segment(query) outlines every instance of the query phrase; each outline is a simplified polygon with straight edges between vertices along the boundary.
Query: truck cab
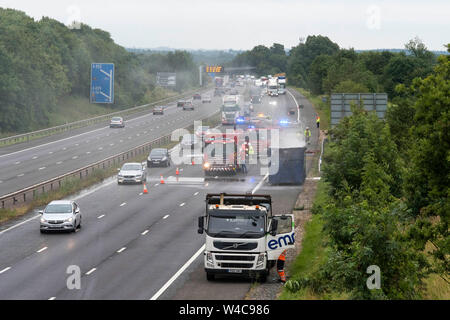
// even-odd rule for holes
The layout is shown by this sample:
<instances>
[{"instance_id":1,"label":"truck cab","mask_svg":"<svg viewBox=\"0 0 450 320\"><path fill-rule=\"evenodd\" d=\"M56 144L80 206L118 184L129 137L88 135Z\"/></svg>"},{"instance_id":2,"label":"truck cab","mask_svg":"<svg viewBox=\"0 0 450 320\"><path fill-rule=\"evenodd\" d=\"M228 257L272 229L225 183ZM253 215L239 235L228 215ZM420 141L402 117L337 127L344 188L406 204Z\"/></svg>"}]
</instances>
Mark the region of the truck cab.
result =
<instances>
[{"instance_id":1,"label":"truck cab","mask_svg":"<svg viewBox=\"0 0 450 320\"><path fill-rule=\"evenodd\" d=\"M236 118L240 116L239 115L241 110L239 104L239 96L237 95L227 95L223 97L222 114L222 124L224 125L231 124L235 124Z\"/></svg>"},{"instance_id":2,"label":"truck cab","mask_svg":"<svg viewBox=\"0 0 450 320\"><path fill-rule=\"evenodd\" d=\"M262 282L266 281L269 272L282 252L287 249L294 247L295 238L294 233L294 220L293 215L272 215L272 203L270 195L241 194L231 194L222 193L218 194L206 194L206 212L204 216L198 218L198 233L205 234L205 241L204 264L207 280L211 281L215 279L216 275L239 275L258 279Z\"/></svg>"},{"instance_id":3,"label":"truck cab","mask_svg":"<svg viewBox=\"0 0 450 320\"><path fill-rule=\"evenodd\" d=\"M278 96L278 87L279 89L278 83L278 79L272 78L270 79L269 79L267 88L268 94L268 95L272 97L274 96Z\"/></svg>"}]
</instances>

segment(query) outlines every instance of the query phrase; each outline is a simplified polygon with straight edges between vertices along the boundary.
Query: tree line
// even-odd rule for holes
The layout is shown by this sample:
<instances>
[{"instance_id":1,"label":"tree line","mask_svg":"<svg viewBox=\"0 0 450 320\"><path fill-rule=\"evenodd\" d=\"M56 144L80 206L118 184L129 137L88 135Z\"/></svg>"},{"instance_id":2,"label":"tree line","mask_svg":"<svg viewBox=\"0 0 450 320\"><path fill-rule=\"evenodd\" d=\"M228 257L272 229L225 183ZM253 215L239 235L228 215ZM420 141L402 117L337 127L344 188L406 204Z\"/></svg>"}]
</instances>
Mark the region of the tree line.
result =
<instances>
[{"instance_id":1,"label":"tree line","mask_svg":"<svg viewBox=\"0 0 450 320\"><path fill-rule=\"evenodd\" d=\"M410 85L415 77L424 77L430 74L436 62L436 55L429 51L419 38L415 38L405 44L406 52L377 51L357 52L353 49L344 49L325 36L317 35L311 35L287 52L283 45L275 43L270 47L259 45L248 51L238 54L232 62L232 66L253 66L258 75L265 75L286 72L289 84L308 89L314 94L329 94L333 92L385 92L392 98L396 96L395 86L399 84Z\"/></svg>"},{"instance_id":2,"label":"tree line","mask_svg":"<svg viewBox=\"0 0 450 320\"><path fill-rule=\"evenodd\" d=\"M115 102L109 107L116 109L147 102L156 88L156 72L178 72L177 85L175 89L179 91L195 84L198 78L198 70L190 54L183 51L177 51L164 54L138 54L129 52L114 42L108 32L82 24L77 28L69 28L56 20L45 17L38 21L17 10L0 8L0 132L22 132L44 127L48 124L48 116L63 96L74 95L89 98L90 90L90 68L92 62L109 62L115 64Z\"/></svg>"},{"instance_id":3,"label":"tree line","mask_svg":"<svg viewBox=\"0 0 450 320\"><path fill-rule=\"evenodd\" d=\"M340 123L329 131L331 140L326 146L323 161L323 179L328 191L328 201L324 204L313 207L313 213L321 215L326 244L330 251L326 260L317 273L310 277L301 277L287 287L294 288L307 287L315 293L345 292L355 299L422 299L427 279L431 274L440 276L448 293L450 264L448 260L450 252L449 224L450 220L450 100L450 55L441 55L428 76L415 78L410 83L400 84L395 87L396 103L388 108L385 120L379 119L375 113L365 111L361 105L352 105L353 116L342 118ZM380 287L375 289L367 287L368 272L367 268L374 265L380 269Z\"/></svg>"}]
</instances>

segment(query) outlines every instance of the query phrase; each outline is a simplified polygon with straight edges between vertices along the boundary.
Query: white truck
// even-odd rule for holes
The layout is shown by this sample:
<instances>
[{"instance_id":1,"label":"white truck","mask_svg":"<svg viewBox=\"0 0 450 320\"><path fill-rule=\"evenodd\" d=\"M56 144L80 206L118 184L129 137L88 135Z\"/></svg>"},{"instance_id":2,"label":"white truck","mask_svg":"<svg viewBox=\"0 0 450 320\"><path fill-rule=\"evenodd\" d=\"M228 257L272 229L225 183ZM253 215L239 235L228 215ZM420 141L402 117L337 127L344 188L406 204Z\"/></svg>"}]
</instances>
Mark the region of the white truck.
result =
<instances>
[{"instance_id":1,"label":"white truck","mask_svg":"<svg viewBox=\"0 0 450 320\"><path fill-rule=\"evenodd\" d=\"M286 77L284 76L279 76L278 79L278 94L286 94Z\"/></svg>"},{"instance_id":2,"label":"white truck","mask_svg":"<svg viewBox=\"0 0 450 320\"><path fill-rule=\"evenodd\" d=\"M278 83L278 79L276 78L270 78L268 82L268 95L273 97L274 96L278 96L278 90L279 86Z\"/></svg>"},{"instance_id":3,"label":"white truck","mask_svg":"<svg viewBox=\"0 0 450 320\"><path fill-rule=\"evenodd\" d=\"M241 109L240 110L239 101L239 96L237 95L227 95L223 97L222 112L222 124L225 125L231 124L235 124L236 119L239 117Z\"/></svg>"},{"instance_id":4,"label":"white truck","mask_svg":"<svg viewBox=\"0 0 450 320\"><path fill-rule=\"evenodd\" d=\"M206 233L204 257L204 264L207 280L213 281L216 275L239 275L257 279L262 282L266 281L270 269L275 265L278 258L283 251L294 247L294 218L292 214L278 215L272 215L272 203L270 195L243 194L231 194L222 193L218 194L206 194L206 215L198 218L198 234Z\"/></svg>"}]
</instances>

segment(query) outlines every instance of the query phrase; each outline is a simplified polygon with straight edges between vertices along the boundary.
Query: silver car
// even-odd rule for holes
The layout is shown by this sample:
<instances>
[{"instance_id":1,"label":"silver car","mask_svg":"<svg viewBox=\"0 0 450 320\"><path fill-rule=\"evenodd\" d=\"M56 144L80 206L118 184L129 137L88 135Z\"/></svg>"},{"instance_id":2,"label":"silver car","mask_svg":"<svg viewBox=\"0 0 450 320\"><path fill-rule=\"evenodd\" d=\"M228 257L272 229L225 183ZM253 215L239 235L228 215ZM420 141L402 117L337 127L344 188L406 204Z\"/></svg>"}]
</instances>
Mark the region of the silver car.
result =
<instances>
[{"instance_id":1,"label":"silver car","mask_svg":"<svg viewBox=\"0 0 450 320\"><path fill-rule=\"evenodd\" d=\"M117 180L118 184L127 183L142 183L146 181L146 179L147 175L145 166L140 163L125 163L119 171L118 175L117 176Z\"/></svg>"},{"instance_id":2,"label":"silver car","mask_svg":"<svg viewBox=\"0 0 450 320\"><path fill-rule=\"evenodd\" d=\"M38 211L42 215L40 221L40 232L43 233L47 231L59 230L60 231L75 231L76 229L81 227L81 212L79 207L74 201L66 200L57 200L49 203L44 210Z\"/></svg>"},{"instance_id":3,"label":"silver car","mask_svg":"<svg viewBox=\"0 0 450 320\"><path fill-rule=\"evenodd\" d=\"M124 121L122 117L113 117L110 122L110 128L118 127L123 128L125 125Z\"/></svg>"}]
</instances>

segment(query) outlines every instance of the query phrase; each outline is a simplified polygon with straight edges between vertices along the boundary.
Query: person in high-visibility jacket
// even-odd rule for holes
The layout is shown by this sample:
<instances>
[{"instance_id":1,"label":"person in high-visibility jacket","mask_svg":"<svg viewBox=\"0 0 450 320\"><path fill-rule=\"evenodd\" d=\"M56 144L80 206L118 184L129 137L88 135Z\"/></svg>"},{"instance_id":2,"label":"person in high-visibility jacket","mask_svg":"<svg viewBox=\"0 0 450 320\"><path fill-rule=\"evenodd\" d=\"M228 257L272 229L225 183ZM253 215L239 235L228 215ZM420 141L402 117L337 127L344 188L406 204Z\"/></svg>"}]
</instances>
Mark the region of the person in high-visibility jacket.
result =
<instances>
[{"instance_id":1,"label":"person in high-visibility jacket","mask_svg":"<svg viewBox=\"0 0 450 320\"><path fill-rule=\"evenodd\" d=\"M286 250L284 250L280 255L277 261L277 271L280 278L280 281L284 283L286 282L286 277L285 273L284 268L286 257Z\"/></svg>"},{"instance_id":2,"label":"person in high-visibility jacket","mask_svg":"<svg viewBox=\"0 0 450 320\"><path fill-rule=\"evenodd\" d=\"M316 119L316 123L318 129L320 126L320 116L317 116Z\"/></svg>"},{"instance_id":3,"label":"person in high-visibility jacket","mask_svg":"<svg viewBox=\"0 0 450 320\"><path fill-rule=\"evenodd\" d=\"M306 128L304 132L305 139L308 144L309 144L310 139L311 135L311 131L310 131L309 127L306 127Z\"/></svg>"}]
</instances>

